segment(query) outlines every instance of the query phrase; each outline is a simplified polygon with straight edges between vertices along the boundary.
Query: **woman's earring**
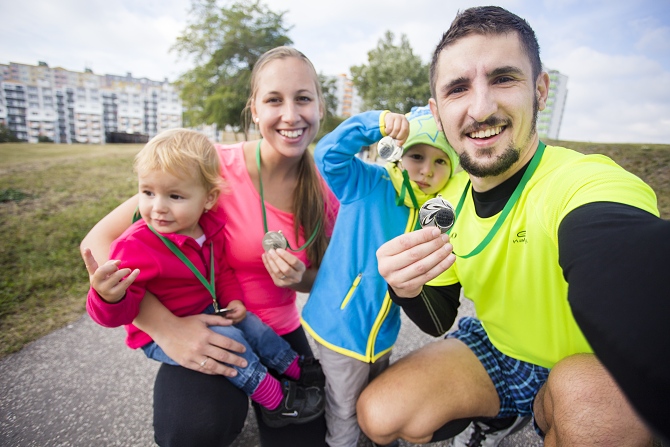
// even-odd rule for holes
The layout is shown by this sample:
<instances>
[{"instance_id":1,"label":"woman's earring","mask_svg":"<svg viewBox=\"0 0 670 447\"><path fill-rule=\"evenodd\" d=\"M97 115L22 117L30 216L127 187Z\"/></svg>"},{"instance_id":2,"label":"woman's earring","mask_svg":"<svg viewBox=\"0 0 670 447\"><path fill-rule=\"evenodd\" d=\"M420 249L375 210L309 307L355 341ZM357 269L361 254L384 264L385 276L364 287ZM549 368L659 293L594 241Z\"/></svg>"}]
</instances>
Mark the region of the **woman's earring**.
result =
<instances>
[{"instance_id":1,"label":"woman's earring","mask_svg":"<svg viewBox=\"0 0 670 447\"><path fill-rule=\"evenodd\" d=\"M256 123L260 123L258 122L260 121L258 117L256 117L255 120Z\"/></svg>"}]
</instances>

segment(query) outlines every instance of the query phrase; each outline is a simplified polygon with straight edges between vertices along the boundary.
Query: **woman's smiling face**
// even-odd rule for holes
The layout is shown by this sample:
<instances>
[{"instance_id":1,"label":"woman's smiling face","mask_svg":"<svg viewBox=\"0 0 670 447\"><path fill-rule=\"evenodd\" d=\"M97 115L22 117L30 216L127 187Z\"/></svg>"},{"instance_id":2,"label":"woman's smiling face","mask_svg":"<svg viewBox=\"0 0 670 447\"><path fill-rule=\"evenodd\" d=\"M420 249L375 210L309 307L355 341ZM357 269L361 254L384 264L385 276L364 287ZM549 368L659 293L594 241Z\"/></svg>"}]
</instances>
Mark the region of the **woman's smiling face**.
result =
<instances>
[{"instance_id":1,"label":"woman's smiling face","mask_svg":"<svg viewBox=\"0 0 670 447\"><path fill-rule=\"evenodd\" d=\"M315 77L311 68L301 59L293 57L272 60L265 65L258 74L257 82L251 109L262 136L273 147L285 156L294 156L301 155L318 133L320 120L323 115Z\"/></svg>"}]
</instances>

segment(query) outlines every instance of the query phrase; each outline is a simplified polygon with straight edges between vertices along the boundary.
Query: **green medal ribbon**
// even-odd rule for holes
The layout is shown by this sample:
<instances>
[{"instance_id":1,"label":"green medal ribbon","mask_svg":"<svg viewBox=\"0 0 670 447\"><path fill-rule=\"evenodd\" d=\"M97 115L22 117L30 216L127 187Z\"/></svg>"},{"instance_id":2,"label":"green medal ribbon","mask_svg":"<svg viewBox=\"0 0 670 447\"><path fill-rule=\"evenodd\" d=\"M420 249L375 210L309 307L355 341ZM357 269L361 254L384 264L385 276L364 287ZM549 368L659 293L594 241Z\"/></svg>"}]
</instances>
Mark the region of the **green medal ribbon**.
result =
<instances>
[{"instance_id":1,"label":"green medal ribbon","mask_svg":"<svg viewBox=\"0 0 670 447\"><path fill-rule=\"evenodd\" d=\"M410 210L416 216L418 213L419 205L413 190L411 186L409 176L407 170L402 171L403 180L401 189L400 193L396 198L396 205L400 206L404 204L405 197L405 193L408 193L414 207L414 208ZM421 228L420 223L418 218L416 218L416 222L414 226L414 230Z\"/></svg>"},{"instance_id":2,"label":"green medal ribbon","mask_svg":"<svg viewBox=\"0 0 670 447\"><path fill-rule=\"evenodd\" d=\"M465 259L472 257L480 253L491 241L502 225L521 195L522 192L538 166L542 157L546 145L540 141L537 149L521 180L508 200L500 215L491 229L484 239L467 255L459 255L454 252L455 256ZM458 216L464 204L468 190L471 184L469 180L468 181L455 211L455 216L457 222ZM446 232L449 234L453 227Z\"/></svg>"},{"instance_id":3,"label":"green medal ribbon","mask_svg":"<svg viewBox=\"0 0 670 447\"><path fill-rule=\"evenodd\" d=\"M210 242L210 281L208 282L200 272L186 256L173 242L166 238L154 229L151 225L147 224L150 230L159 237L166 246L190 269L211 294L213 301L215 313L219 313L219 306L216 298L215 281L214 256L213 242Z\"/></svg>"},{"instance_id":4,"label":"green medal ribbon","mask_svg":"<svg viewBox=\"0 0 670 447\"><path fill-rule=\"evenodd\" d=\"M409 176L407 171L403 169L402 174L403 178L402 185L400 193L396 199L396 205L399 206L403 205L405 200L405 194L408 193L413 205L415 209L419 208L418 202L411 186Z\"/></svg>"},{"instance_id":5,"label":"green medal ribbon","mask_svg":"<svg viewBox=\"0 0 670 447\"><path fill-rule=\"evenodd\" d=\"M261 175L261 161L260 152L262 139L257 143L256 154L256 159L258 171L259 179L259 189L261 200L261 206L265 233L269 232L267 223L266 210L264 202L264 197L262 180ZM304 250L308 246L309 246L316 236L320 226L321 222L319 221L316 226L312 234L306 242L300 247L296 249L293 249L288 242L288 239L286 242L288 249L294 252L298 252Z\"/></svg>"}]
</instances>

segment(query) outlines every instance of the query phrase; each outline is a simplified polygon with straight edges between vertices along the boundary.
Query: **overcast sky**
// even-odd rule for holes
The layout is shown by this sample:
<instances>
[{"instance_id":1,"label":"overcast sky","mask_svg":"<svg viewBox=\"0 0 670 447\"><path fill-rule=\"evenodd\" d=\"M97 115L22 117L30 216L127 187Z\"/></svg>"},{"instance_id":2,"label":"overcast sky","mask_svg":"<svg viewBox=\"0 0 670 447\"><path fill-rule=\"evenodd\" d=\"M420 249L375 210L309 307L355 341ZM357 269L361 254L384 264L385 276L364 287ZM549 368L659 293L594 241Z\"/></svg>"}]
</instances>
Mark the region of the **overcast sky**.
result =
<instances>
[{"instance_id":1,"label":"overcast sky","mask_svg":"<svg viewBox=\"0 0 670 447\"><path fill-rule=\"evenodd\" d=\"M564 140L609 142L670 143L670 0L501 0L496 3L528 20L538 36L543 64L569 76L567 104L559 137ZM36 65L40 60L75 72L90 68L97 74L131 75L158 80L168 78L171 82L191 66L169 50L188 23L189 0L0 0L0 63L15 62ZM349 66L367 63L367 55L387 30L395 32L397 44L402 33L406 35L415 53L427 62L443 32L447 29L457 10L483 4L468 0L340 0L327 2L319 0L263 0L275 12L287 11L285 23L293 27L289 33L294 45L311 59L318 72L329 75L349 72Z\"/></svg>"}]
</instances>

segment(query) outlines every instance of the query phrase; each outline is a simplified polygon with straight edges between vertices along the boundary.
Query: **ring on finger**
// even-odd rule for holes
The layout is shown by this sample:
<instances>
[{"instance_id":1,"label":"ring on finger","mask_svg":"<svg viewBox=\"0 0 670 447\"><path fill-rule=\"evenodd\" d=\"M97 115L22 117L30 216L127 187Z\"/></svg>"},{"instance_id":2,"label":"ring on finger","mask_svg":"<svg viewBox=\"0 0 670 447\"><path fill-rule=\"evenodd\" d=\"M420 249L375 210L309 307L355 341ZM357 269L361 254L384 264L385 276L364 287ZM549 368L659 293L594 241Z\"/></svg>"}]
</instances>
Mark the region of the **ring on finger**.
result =
<instances>
[{"instance_id":1,"label":"ring on finger","mask_svg":"<svg viewBox=\"0 0 670 447\"><path fill-rule=\"evenodd\" d=\"M201 362L200 363L200 367L204 368L204 367L209 359L209 357L207 357Z\"/></svg>"},{"instance_id":2,"label":"ring on finger","mask_svg":"<svg viewBox=\"0 0 670 447\"><path fill-rule=\"evenodd\" d=\"M280 278L282 280L284 280L288 277L286 275L282 275Z\"/></svg>"}]
</instances>

